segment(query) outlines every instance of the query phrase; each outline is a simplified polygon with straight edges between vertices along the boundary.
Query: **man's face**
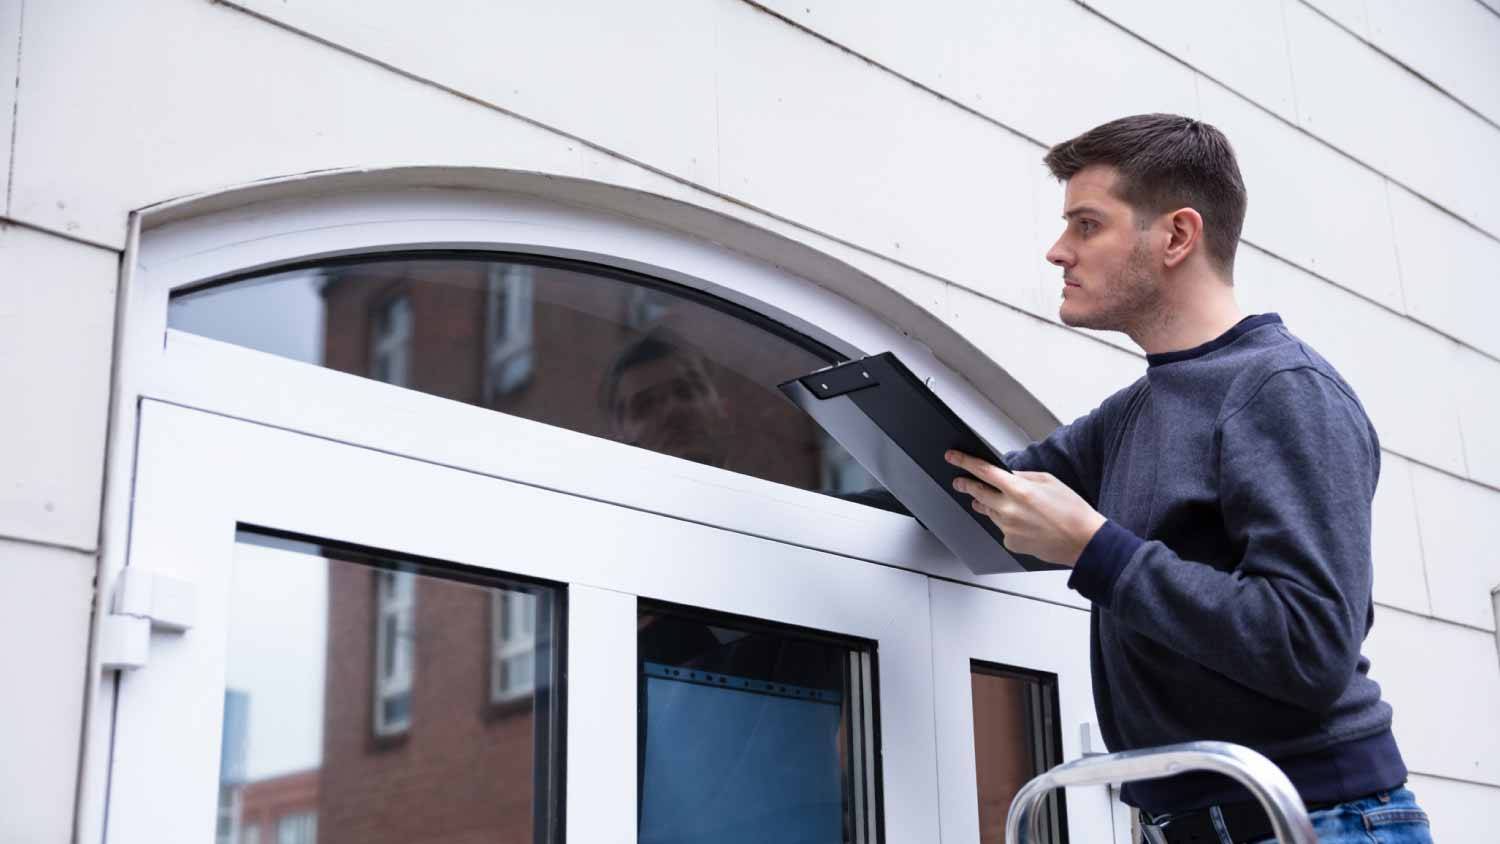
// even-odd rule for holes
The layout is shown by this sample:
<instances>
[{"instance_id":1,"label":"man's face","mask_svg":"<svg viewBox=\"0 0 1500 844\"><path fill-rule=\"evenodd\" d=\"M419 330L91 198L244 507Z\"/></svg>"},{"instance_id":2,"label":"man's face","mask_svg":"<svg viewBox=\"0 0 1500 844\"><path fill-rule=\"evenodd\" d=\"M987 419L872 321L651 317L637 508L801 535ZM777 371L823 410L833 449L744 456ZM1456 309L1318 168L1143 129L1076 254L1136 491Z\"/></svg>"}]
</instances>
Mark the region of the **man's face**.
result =
<instances>
[{"instance_id":1,"label":"man's face","mask_svg":"<svg viewBox=\"0 0 1500 844\"><path fill-rule=\"evenodd\" d=\"M1159 261L1155 261L1147 232L1140 230L1132 209L1112 191L1119 174L1113 166L1092 165L1077 172L1066 184L1063 214L1067 226L1046 255L1048 261L1062 268L1064 284L1059 315L1065 325L1095 329L1123 331L1148 321L1161 305L1163 287Z\"/></svg>"},{"instance_id":2,"label":"man's face","mask_svg":"<svg viewBox=\"0 0 1500 844\"><path fill-rule=\"evenodd\" d=\"M701 370L672 357L654 359L621 372L616 401L615 418L616 434L622 441L659 452L714 465L722 462L727 433L725 409L713 385Z\"/></svg>"}]
</instances>

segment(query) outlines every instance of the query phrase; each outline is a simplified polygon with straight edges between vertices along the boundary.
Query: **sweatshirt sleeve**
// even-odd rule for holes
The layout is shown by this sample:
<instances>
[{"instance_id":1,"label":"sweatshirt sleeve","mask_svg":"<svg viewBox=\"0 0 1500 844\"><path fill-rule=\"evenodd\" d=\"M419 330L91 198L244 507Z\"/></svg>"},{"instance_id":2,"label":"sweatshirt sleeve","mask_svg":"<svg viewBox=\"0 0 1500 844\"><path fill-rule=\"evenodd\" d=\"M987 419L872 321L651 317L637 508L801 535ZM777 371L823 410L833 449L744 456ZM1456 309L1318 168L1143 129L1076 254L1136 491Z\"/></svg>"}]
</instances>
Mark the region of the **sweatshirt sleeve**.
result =
<instances>
[{"instance_id":1,"label":"sweatshirt sleeve","mask_svg":"<svg viewBox=\"0 0 1500 844\"><path fill-rule=\"evenodd\" d=\"M1137 383L1112 395L1092 411L1057 429L1045 438L1022 449L1004 454L1004 460L1012 470L1046 472L1055 476L1086 500L1092 506L1098 507L1101 471L1108 433L1114 430L1122 408L1139 389L1142 384Z\"/></svg>"},{"instance_id":2,"label":"sweatshirt sleeve","mask_svg":"<svg viewBox=\"0 0 1500 844\"><path fill-rule=\"evenodd\" d=\"M1127 626L1208 667L1266 695L1318 713L1332 706L1351 680L1372 617L1371 506L1379 469L1379 445L1360 405L1338 382L1311 367L1279 371L1266 378L1250 399L1219 422L1220 507L1227 532L1241 556L1230 572L1182 558L1159 541L1124 541L1118 536L1087 563L1096 568L1083 577L1099 594L1095 599Z\"/></svg>"}]
</instances>

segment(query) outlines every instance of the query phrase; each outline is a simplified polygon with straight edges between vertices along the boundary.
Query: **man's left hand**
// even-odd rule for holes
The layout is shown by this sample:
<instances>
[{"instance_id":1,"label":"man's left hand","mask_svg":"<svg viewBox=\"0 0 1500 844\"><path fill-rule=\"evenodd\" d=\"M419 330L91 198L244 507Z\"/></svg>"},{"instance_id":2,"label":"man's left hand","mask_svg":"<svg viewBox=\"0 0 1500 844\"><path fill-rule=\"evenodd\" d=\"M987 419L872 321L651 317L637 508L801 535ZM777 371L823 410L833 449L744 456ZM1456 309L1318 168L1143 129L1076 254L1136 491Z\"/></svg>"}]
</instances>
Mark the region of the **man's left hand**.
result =
<instances>
[{"instance_id":1,"label":"man's left hand","mask_svg":"<svg viewBox=\"0 0 1500 844\"><path fill-rule=\"evenodd\" d=\"M947 462L970 473L973 478L959 478L954 481L954 488L973 497L973 509L990 518L1004 533L1006 550L1030 555L1051 563L1072 567L1106 519L1068 486L1049 473L1024 471L1009 472L978 458L956 451L945 453Z\"/></svg>"}]
</instances>

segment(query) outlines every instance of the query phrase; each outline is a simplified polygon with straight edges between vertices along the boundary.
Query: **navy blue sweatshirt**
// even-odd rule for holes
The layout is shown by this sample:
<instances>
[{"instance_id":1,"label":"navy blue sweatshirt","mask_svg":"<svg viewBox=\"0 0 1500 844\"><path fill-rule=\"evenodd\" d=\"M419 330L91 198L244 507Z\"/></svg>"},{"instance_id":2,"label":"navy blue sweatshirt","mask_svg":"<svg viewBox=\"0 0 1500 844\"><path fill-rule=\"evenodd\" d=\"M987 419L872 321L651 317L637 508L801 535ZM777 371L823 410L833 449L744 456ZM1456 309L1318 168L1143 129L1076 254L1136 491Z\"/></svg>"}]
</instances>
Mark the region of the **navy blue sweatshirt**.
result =
<instances>
[{"instance_id":1,"label":"navy blue sweatshirt","mask_svg":"<svg viewBox=\"0 0 1500 844\"><path fill-rule=\"evenodd\" d=\"M1146 375L1044 440L1005 457L1013 468L1050 472L1076 491L1108 519L1078 560L1068 584L1091 601L1091 658L1095 704L1103 737L1112 751L1197 740L1223 740L1249 746L1279 763L1308 802L1343 801L1400 785L1407 773L1390 730L1392 713L1359 650L1373 622L1370 510L1381 463L1378 438L1354 392L1327 361L1287 331L1277 314L1248 317L1219 338L1187 351L1149 355ZM1156 814L1252 798L1226 776L1199 773L1128 785L1123 799Z\"/></svg>"}]
</instances>

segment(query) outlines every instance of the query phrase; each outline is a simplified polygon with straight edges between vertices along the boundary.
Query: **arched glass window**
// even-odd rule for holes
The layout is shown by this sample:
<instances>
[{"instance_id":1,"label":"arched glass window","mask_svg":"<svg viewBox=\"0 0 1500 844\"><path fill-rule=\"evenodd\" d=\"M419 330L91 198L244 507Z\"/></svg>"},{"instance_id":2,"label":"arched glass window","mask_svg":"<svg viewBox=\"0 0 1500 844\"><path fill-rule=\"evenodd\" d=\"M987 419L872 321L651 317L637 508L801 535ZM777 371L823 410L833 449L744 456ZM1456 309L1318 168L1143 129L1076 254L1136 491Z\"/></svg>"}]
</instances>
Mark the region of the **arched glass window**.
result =
<instances>
[{"instance_id":1,"label":"arched glass window","mask_svg":"<svg viewBox=\"0 0 1500 844\"><path fill-rule=\"evenodd\" d=\"M691 288L604 266L525 255L486 252L422 251L338 259L219 281L172 296L169 327L789 485L903 512L898 503L836 443L779 393L775 385L844 359L840 353L751 311Z\"/></svg>"}]
</instances>

